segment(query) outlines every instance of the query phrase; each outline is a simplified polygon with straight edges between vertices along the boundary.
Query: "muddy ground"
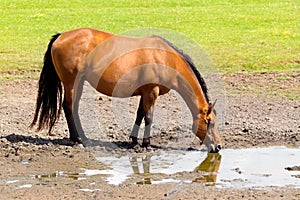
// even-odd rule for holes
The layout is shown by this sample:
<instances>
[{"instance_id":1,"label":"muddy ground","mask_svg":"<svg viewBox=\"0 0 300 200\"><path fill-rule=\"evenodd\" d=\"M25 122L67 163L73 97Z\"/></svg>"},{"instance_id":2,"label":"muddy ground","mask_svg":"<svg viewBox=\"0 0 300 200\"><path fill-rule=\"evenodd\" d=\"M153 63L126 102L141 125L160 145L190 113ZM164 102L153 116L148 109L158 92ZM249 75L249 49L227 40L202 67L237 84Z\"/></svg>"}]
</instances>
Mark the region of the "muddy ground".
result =
<instances>
[{"instance_id":1,"label":"muddy ground","mask_svg":"<svg viewBox=\"0 0 300 200\"><path fill-rule=\"evenodd\" d=\"M53 132L56 136L49 136L45 132L36 132L27 128L32 120L37 90L37 79L28 78L26 79L1 82L0 87L0 127L0 199L144 199L300 199L300 189L289 187L255 188L240 189L230 188L220 188L199 183L167 183L155 185L138 185L125 182L119 185L110 185L105 182L106 175L90 176L86 179L81 177L79 172L83 169L103 169L107 167L95 160L95 154L120 154L133 153L137 150L128 149L130 142L128 137L134 118L138 99L134 98L125 102L125 106L114 109L110 108L120 106L120 102L114 100L108 97L88 91L83 97L81 108L83 125L91 142L92 147L86 148L74 146L69 142L67 126L63 114ZM285 72L287 73L227 74L223 76L226 97L218 101L220 110L225 107L224 111L219 112L221 134L225 148L238 148L282 145L300 147L300 72ZM178 149L194 150L205 149L191 132L190 116L174 92L159 99L154 122L152 143L154 152L159 150L170 151ZM84 187L94 189L93 191L85 191ZM181 176L197 176L193 174L184 174ZM68 172L68 174L59 174L59 172Z\"/></svg>"}]
</instances>

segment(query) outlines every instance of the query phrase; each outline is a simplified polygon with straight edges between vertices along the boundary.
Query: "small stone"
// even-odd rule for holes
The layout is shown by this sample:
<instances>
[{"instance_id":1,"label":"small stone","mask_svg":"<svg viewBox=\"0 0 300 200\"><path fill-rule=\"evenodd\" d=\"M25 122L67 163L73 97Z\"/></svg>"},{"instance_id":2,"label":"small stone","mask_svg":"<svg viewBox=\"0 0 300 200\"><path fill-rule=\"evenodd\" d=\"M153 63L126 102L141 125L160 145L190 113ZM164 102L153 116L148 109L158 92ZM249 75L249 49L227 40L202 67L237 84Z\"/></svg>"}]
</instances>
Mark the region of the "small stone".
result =
<instances>
[{"instance_id":1,"label":"small stone","mask_svg":"<svg viewBox=\"0 0 300 200\"><path fill-rule=\"evenodd\" d=\"M273 121L271 118L267 117L265 117L265 120L268 121Z\"/></svg>"},{"instance_id":2,"label":"small stone","mask_svg":"<svg viewBox=\"0 0 300 200\"><path fill-rule=\"evenodd\" d=\"M243 172L239 169L241 168L236 168L233 170L240 174Z\"/></svg>"},{"instance_id":3,"label":"small stone","mask_svg":"<svg viewBox=\"0 0 300 200\"><path fill-rule=\"evenodd\" d=\"M300 166L295 166L291 167L286 167L285 170L292 171L300 171Z\"/></svg>"},{"instance_id":4,"label":"small stone","mask_svg":"<svg viewBox=\"0 0 300 200\"><path fill-rule=\"evenodd\" d=\"M250 131L246 128L243 128L242 132L247 133Z\"/></svg>"}]
</instances>

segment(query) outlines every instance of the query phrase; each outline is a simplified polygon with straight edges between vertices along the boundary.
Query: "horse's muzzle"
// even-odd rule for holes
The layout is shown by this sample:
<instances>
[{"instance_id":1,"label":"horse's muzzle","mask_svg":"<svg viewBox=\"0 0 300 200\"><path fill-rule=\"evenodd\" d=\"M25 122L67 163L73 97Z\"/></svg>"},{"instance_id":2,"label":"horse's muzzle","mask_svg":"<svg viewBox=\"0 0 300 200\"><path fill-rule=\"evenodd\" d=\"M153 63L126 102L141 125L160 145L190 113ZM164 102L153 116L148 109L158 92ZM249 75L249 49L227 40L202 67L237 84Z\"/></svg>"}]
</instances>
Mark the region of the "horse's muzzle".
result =
<instances>
[{"instance_id":1,"label":"horse's muzzle","mask_svg":"<svg viewBox=\"0 0 300 200\"><path fill-rule=\"evenodd\" d=\"M219 144L215 146L216 145L211 144L208 149L209 153L217 153L222 149L222 145Z\"/></svg>"}]
</instances>

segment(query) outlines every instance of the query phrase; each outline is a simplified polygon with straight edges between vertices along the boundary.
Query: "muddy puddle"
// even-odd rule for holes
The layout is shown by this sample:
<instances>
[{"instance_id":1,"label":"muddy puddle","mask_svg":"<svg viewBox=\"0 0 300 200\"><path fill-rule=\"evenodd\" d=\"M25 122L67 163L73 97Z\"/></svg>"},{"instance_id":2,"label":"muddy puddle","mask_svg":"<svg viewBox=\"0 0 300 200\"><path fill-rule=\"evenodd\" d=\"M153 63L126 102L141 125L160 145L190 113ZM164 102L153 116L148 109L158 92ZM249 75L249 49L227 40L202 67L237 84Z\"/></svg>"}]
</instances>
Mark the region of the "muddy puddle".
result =
<instances>
[{"instance_id":1,"label":"muddy puddle","mask_svg":"<svg viewBox=\"0 0 300 200\"><path fill-rule=\"evenodd\" d=\"M111 174L106 180L110 184L132 183L137 184L156 184L168 182L184 182L186 183L197 182L212 186L223 187L232 187L236 188L253 187L284 186L300 187L300 171L289 171L284 168L300 165L300 148L275 147L267 148L230 149L224 149L218 154L208 154L204 151L190 151L162 152L155 154L126 155L118 157L100 157L96 159L112 168L109 170L99 171L99 173Z\"/></svg>"},{"instance_id":2,"label":"muddy puddle","mask_svg":"<svg viewBox=\"0 0 300 200\"><path fill-rule=\"evenodd\" d=\"M296 166L300 166L300 148L274 147L267 148L229 149L224 149L218 154L208 154L204 151L172 150L165 151L161 150L156 152L151 153L125 154L121 155L97 157L96 160L106 167L99 169L89 169L79 168L77 173L65 171L57 171L50 174L29 174L27 176L9 180L0 184L14 186L18 189L34 187L36 183L48 185L46 184L60 180L83 181L93 183L93 181L105 181L109 184L117 185L122 184L159 184L168 182L182 184L197 183L217 187L224 187L245 188L249 187L262 188L274 186L288 186L300 188L300 170L288 170L285 168L292 168ZM89 187L83 189L89 191ZM25 166L29 163L23 163Z\"/></svg>"}]
</instances>

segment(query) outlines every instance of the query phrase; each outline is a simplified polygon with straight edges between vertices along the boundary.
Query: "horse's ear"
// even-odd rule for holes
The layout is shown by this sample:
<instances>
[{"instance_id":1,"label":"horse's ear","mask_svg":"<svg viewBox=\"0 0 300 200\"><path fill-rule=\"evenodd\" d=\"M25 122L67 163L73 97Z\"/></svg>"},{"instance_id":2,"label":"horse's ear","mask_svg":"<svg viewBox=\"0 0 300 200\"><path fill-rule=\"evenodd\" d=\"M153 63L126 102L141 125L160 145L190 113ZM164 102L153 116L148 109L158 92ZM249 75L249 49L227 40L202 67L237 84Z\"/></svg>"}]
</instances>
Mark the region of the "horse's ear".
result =
<instances>
[{"instance_id":1,"label":"horse's ear","mask_svg":"<svg viewBox=\"0 0 300 200\"><path fill-rule=\"evenodd\" d=\"M215 105L217 101L217 98L214 102L209 104L208 114L210 114L213 109L213 108Z\"/></svg>"}]
</instances>

